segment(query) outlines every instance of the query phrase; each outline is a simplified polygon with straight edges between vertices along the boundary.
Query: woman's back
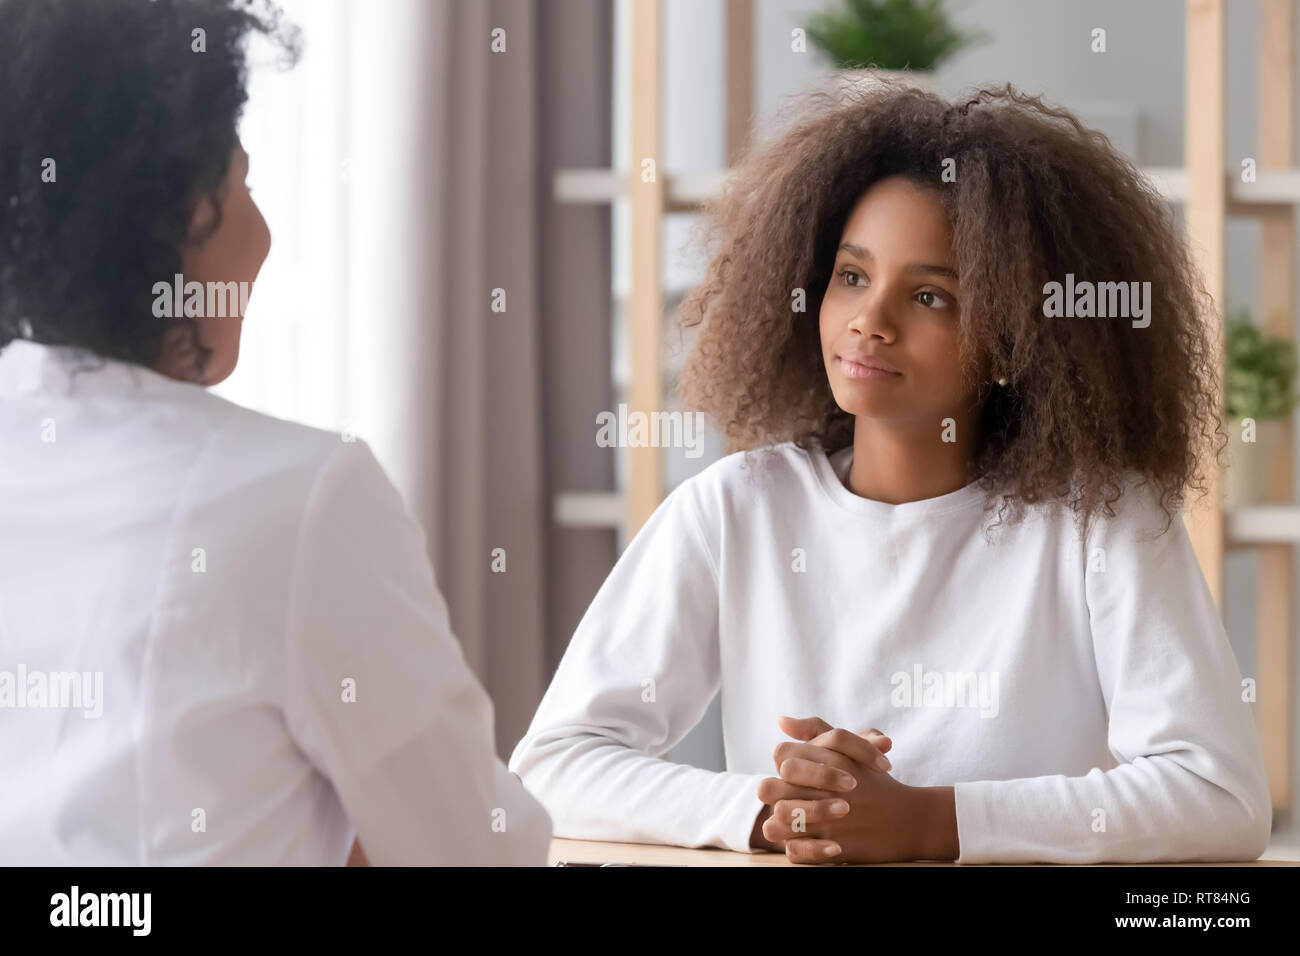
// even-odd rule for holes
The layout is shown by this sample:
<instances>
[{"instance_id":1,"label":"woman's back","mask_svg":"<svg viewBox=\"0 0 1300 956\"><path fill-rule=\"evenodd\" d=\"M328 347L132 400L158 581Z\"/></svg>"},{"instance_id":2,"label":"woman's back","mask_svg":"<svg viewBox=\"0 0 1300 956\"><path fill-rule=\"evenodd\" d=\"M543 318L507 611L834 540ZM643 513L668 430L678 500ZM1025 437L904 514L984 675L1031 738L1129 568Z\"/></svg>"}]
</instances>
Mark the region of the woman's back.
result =
<instances>
[{"instance_id":1,"label":"woman's back","mask_svg":"<svg viewBox=\"0 0 1300 956\"><path fill-rule=\"evenodd\" d=\"M342 863L357 827L371 860L516 862L484 811L498 785L516 796L521 817L532 820L544 855L545 817L499 766L489 768L491 717L486 695L469 677L423 554L424 537L364 444L248 411L198 388L119 361L96 367L72 351L18 340L0 354L0 594L0 760L11 783L0 795L0 862L52 864ZM430 737L464 737L465 761L438 800ZM402 780L426 797L423 807L409 808ZM481 828L464 826L464 811L482 815Z\"/></svg>"}]
</instances>

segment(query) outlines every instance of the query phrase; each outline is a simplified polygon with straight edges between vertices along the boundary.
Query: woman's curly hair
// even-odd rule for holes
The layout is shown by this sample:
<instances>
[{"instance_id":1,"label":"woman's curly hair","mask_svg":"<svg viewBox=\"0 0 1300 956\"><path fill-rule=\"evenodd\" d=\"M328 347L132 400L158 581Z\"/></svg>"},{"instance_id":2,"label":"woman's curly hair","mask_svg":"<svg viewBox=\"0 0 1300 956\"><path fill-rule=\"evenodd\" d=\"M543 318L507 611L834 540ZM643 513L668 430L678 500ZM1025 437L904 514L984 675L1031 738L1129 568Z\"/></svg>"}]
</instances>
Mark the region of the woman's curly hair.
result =
<instances>
[{"instance_id":1,"label":"woman's curly hair","mask_svg":"<svg viewBox=\"0 0 1300 956\"><path fill-rule=\"evenodd\" d=\"M235 147L237 122L246 98L246 38L256 32L274 40L287 64L298 57L298 32L281 25L278 7L249 0L0 0L0 225L0 349L19 336L47 344L76 346L100 356L151 366L158 358L170 322L153 316L153 285L180 272L183 243L204 239L187 235L198 202L211 197L220 215L216 199ZM205 358L193 320L178 319L201 357ZM55 181L43 181L47 159L54 160ZM195 51L197 29L206 52Z\"/></svg>"},{"instance_id":2,"label":"woman's curly hair","mask_svg":"<svg viewBox=\"0 0 1300 956\"><path fill-rule=\"evenodd\" d=\"M853 443L853 418L835 404L823 359L818 316L844 226L859 197L876 181L895 174L934 191L949 214L962 297L960 347L967 382L991 368L1007 378L1009 387L986 389L982 413L982 441L971 464L973 477L992 497L1000 495L999 520L1023 516L1026 506L1044 501L1067 504L1084 525L1097 513L1109 514L1135 473L1151 483L1171 521L1190 490L1206 491L1207 452L1217 461L1226 442L1219 412L1218 350L1206 322L1212 308L1166 202L1102 134L1086 129L1068 112L1004 86L981 89L959 104L884 79L867 93L815 91L794 105L800 118L769 143L746 154L697 227L710 260L705 277L679 307L679 321L697 334L678 381L684 406L705 412L719 427L733 452L788 442L832 452ZM1116 318L1046 318L1043 286L1070 274L1096 281L1151 281L1150 325L1141 329ZM791 308L795 290L805 290L806 311Z\"/></svg>"}]
</instances>

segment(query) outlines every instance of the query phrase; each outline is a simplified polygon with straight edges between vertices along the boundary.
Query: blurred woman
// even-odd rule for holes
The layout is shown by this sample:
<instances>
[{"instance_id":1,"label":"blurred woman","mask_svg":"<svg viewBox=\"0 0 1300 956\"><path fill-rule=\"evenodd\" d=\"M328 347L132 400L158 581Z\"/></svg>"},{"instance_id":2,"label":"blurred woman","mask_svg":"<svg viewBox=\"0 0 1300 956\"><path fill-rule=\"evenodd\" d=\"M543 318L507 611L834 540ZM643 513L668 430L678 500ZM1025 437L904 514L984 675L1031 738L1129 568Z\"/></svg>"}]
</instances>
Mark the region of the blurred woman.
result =
<instances>
[{"instance_id":1,"label":"blurred woman","mask_svg":"<svg viewBox=\"0 0 1300 956\"><path fill-rule=\"evenodd\" d=\"M254 413L207 392L236 368L244 306L270 246L270 233L245 183L250 161L235 134L245 95L244 40L260 33L294 57L297 40L275 9L232 0L0 0L0 375L0 758L8 784L0 789L0 863L79 865L166 864L342 864L357 836L371 862L385 864L543 864L550 835L550 819L494 754L491 703L462 658L426 554L424 534L364 443Z\"/></svg>"}]
</instances>

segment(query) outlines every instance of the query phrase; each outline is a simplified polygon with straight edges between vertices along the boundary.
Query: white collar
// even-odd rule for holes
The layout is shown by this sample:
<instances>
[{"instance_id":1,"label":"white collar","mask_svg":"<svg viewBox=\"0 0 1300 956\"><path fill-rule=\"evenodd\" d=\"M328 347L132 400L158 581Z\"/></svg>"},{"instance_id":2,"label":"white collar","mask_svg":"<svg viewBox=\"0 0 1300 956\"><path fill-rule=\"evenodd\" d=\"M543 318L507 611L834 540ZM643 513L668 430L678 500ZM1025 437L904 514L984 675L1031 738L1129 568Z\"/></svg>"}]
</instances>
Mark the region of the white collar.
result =
<instances>
[{"instance_id":1,"label":"white collar","mask_svg":"<svg viewBox=\"0 0 1300 956\"><path fill-rule=\"evenodd\" d=\"M202 387L176 381L144 366L104 357L79 347L47 345L24 339L16 339L0 350L0 398L15 398L20 396L41 394L72 395L157 391L161 389Z\"/></svg>"}]
</instances>

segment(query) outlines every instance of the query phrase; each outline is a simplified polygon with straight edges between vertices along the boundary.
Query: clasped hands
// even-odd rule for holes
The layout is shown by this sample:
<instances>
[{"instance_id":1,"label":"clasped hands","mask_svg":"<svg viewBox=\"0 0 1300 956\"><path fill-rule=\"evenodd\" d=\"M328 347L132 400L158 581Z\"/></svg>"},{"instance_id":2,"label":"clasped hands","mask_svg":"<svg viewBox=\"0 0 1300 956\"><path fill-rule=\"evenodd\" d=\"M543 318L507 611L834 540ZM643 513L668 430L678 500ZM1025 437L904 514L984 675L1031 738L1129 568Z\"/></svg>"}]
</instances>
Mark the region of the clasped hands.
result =
<instances>
[{"instance_id":1,"label":"clasped hands","mask_svg":"<svg viewBox=\"0 0 1300 956\"><path fill-rule=\"evenodd\" d=\"M817 717L801 719L781 717L778 724L792 740L780 743L773 754L779 776L763 779L757 793L766 806L756 822L751 845L785 853L791 862L808 863L886 862L923 859L955 859L956 830L951 788L910 787L890 776L891 765L885 754L893 747L890 738L874 728L858 733L834 727Z\"/></svg>"}]
</instances>

